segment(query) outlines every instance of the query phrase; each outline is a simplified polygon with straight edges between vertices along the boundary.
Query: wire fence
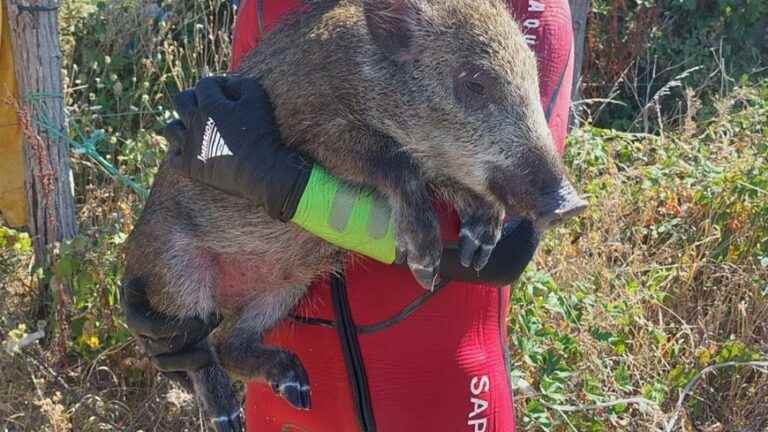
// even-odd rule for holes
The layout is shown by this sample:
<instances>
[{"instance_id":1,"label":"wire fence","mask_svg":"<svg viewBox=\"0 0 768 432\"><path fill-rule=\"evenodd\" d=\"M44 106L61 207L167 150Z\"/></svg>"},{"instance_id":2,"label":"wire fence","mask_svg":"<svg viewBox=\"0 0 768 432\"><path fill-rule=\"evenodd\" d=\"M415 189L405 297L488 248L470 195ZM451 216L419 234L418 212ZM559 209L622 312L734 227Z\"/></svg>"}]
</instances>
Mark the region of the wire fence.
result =
<instances>
[{"instance_id":1,"label":"wire fence","mask_svg":"<svg viewBox=\"0 0 768 432\"><path fill-rule=\"evenodd\" d=\"M103 172L123 186L128 188L138 195L142 200L146 200L149 194L148 190L140 185L130 177L120 172L118 168L99 153L97 149L97 144L106 139L106 133L102 130L96 130L86 136L81 129L75 125L69 128L79 137L79 140L71 138L69 134L54 126L46 116L42 114L43 110L38 109L45 99L55 97L64 97L60 94L34 93L26 96L25 101L32 107L35 114L32 119L37 126L48 134L64 141L75 154L84 155L94 162Z\"/></svg>"}]
</instances>

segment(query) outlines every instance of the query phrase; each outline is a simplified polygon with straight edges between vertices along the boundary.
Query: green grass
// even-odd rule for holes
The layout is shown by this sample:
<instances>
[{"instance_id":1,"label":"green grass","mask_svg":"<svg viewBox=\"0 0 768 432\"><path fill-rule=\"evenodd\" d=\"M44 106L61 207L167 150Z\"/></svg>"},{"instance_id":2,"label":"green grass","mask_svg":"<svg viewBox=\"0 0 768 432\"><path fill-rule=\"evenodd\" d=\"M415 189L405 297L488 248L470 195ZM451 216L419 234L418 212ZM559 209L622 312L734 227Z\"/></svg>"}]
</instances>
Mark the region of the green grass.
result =
<instances>
[{"instance_id":1,"label":"green grass","mask_svg":"<svg viewBox=\"0 0 768 432\"><path fill-rule=\"evenodd\" d=\"M764 361L768 352L768 80L754 75L717 97L697 98L696 83L681 83L681 95L670 94L669 99L685 97L685 110L663 112L664 133L638 134L586 125L572 132L565 160L579 189L590 198L589 213L547 234L534 262L513 290L509 325L518 422L525 431L659 431L669 424L681 392L704 368L729 362ZM73 286L62 320L52 322L49 338L13 354L0 353L0 428L11 430L191 430L201 428L195 402L160 377L136 349L121 320L117 302L117 285L122 273L120 250L143 202L131 189L102 170L87 154L74 153L73 162L80 233L74 241L60 246L60 259L52 274ZM148 188L166 147L157 132L171 116L171 94L193 83L206 70L224 70L230 43L225 30L230 21L221 2L173 2L171 13L161 20L149 1L109 2L66 1L62 11L68 112L71 138L81 141L102 131L108 138L95 142L95 150L126 175ZM760 431L768 429L768 367L738 366L703 375L685 397L675 431ZM0 285L5 302L0 305L0 340L16 341L38 327L29 311L34 300L31 252L29 236L0 226ZM64 356L55 342L64 339Z\"/></svg>"}]
</instances>

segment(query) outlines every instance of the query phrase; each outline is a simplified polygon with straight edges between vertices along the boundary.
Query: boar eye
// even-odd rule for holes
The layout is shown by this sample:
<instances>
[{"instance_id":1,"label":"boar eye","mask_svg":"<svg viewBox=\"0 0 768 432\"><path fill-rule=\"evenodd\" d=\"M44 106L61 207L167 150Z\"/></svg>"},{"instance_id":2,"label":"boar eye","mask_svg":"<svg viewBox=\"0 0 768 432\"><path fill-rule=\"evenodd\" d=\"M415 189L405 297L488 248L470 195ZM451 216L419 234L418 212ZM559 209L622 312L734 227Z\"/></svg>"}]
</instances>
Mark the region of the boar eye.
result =
<instances>
[{"instance_id":1,"label":"boar eye","mask_svg":"<svg viewBox=\"0 0 768 432\"><path fill-rule=\"evenodd\" d=\"M478 65L468 64L457 68L454 78L454 96L457 102L466 109L472 111L480 110L485 108L490 104L496 101L495 93L497 93L498 84L498 80L495 75Z\"/></svg>"},{"instance_id":2,"label":"boar eye","mask_svg":"<svg viewBox=\"0 0 768 432\"><path fill-rule=\"evenodd\" d=\"M468 90L475 94L479 96L483 96L485 93L485 88L483 84L479 82L473 81L467 81L465 84Z\"/></svg>"}]
</instances>

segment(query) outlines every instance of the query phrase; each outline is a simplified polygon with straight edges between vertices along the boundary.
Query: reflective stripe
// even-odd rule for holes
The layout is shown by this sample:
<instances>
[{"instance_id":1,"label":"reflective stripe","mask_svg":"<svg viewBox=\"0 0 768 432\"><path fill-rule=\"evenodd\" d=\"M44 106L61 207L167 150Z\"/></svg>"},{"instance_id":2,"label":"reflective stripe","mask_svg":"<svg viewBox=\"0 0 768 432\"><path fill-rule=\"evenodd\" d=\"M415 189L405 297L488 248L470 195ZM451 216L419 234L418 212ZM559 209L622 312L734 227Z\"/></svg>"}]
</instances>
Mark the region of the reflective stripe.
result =
<instances>
[{"instance_id":1,"label":"reflective stripe","mask_svg":"<svg viewBox=\"0 0 768 432\"><path fill-rule=\"evenodd\" d=\"M336 192L331 207L328 223L331 228L340 233L344 232L347 228L355 206L359 204L363 205L366 203L359 203L360 192L344 186L340 186ZM371 203L366 227L368 236L376 241L382 239L387 235L392 215L392 210L385 200L374 199Z\"/></svg>"},{"instance_id":2,"label":"reflective stripe","mask_svg":"<svg viewBox=\"0 0 768 432\"><path fill-rule=\"evenodd\" d=\"M350 219L351 214L358 197L358 193L345 186L340 186L337 190L334 197L328 221L330 227L338 232L344 232L346 229Z\"/></svg>"},{"instance_id":3,"label":"reflective stripe","mask_svg":"<svg viewBox=\"0 0 768 432\"><path fill-rule=\"evenodd\" d=\"M386 210L386 202L377 209L374 203L381 197L363 188L351 187L343 187L339 181L316 164L311 171L310 176L291 221L317 236L339 247L370 257L387 264L394 262L396 255L396 247L394 224L388 221L386 215L392 212ZM382 232L386 233L378 238L372 237L369 233L376 235Z\"/></svg>"},{"instance_id":4,"label":"reflective stripe","mask_svg":"<svg viewBox=\"0 0 768 432\"><path fill-rule=\"evenodd\" d=\"M381 239L385 237L388 231L390 220L392 215L392 211L389 205L383 200L374 200L369 216L367 231L369 236L374 239Z\"/></svg>"}]
</instances>

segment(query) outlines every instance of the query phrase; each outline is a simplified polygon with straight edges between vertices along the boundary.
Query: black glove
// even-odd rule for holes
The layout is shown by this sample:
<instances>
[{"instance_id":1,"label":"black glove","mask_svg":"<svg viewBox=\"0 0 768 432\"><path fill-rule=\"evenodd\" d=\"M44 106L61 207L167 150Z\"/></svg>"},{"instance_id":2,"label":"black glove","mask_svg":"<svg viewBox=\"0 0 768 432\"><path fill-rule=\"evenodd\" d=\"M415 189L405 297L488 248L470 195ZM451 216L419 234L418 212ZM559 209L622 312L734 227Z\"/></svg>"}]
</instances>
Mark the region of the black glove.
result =
<instances>
[{"instance_id":1,"label":"black glove","mask_svg":"<svg viewBox=\"0 0 768 432\"><path fill-rule=\"evenodd\" d=\"M272 218L288 222L292 217L308 181L312 166L297 153L283 146L268 96L260 84L254 79L235 77L209 77L201 80L194 89L179 93L174 100L181 119L168 124L163 133L171 145L169 165L190 178L200 181L230 194L244 198L264 207Z\"/></svg>"},{"instance_id":2,"label":"black glove","mask_svg":"<svg viewBox=\"0 0 768 432\"><path fill-rule=\"evenodd\" d=\"M149 305L145 285L141 280L134 279L121 286L121 306L128 328L134 335L138 343L150 358L154 366L189 389L191 386L185 372L192 371L208 366L215 361L207 343L207 337L219 323L219 316L213 316L206 320L196 318L180 319L168 317L153 311Z\"/></svg>"},{"instance_id":3,"label":"black glove","mask_svg":"<svg viewBox=\"0 0 768 432\"><path fill-rule=\"evenodd\" d=\"M539 242L540 234L536 229L531 221L526 219L520 220L509 220L504 226L501 238L494 249L486 266L479 272L470 267L463 267L460 262L458 244L446 244L441 261L440 276L446 282L453 281L483 283L498 286L506 286L517 280L533 257Z\"/></svg>"}]
</instances>

